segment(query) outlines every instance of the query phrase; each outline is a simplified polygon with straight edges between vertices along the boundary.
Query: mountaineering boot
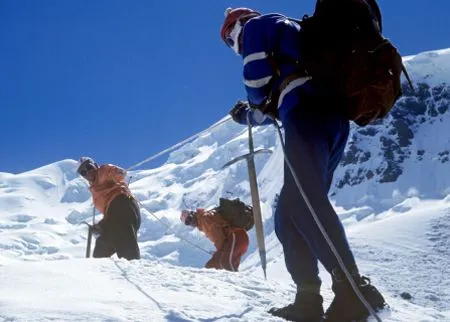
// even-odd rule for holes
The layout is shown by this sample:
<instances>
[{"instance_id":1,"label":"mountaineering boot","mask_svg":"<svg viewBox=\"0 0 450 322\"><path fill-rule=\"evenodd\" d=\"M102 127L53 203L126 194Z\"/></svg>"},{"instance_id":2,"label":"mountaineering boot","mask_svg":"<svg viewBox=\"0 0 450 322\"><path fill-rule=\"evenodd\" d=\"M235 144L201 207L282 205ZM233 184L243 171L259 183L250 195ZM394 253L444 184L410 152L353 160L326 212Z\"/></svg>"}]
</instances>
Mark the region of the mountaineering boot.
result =
<instances>
[{"instance_id":1,"label":"mountaineering boot","mask_svg":"<svg viewBox=\"0 0 450 322\"><path fill-rule=\"evenodd\" d=\"M288 305L284 307L278 308L272 308L268 311L271 314L289 321L302 322L320 322L322 318L324 312L323 307L323 299L320 293L320 284L318 287L298 288L296 296L294 303Z\"/></svg>"},{"instance_id":2,"label":"mountaineering boot","mask_svg":"<svg viewBox=\"0 0 450 322\"><path fill-rule=\"evenodd\" d=\"M334 269L332 275L333 282L332 289L335 294L335 296L331 304L324 315L322 322L349 322L363 320L371 315L354 291L344 274L340 269ZM370 283L370 279L364 276L360 276L356 268L350 271L350 272L361 294L374 310L376 312L388 306L387 305L381 293Z\"/></svg>"}]
</instances>

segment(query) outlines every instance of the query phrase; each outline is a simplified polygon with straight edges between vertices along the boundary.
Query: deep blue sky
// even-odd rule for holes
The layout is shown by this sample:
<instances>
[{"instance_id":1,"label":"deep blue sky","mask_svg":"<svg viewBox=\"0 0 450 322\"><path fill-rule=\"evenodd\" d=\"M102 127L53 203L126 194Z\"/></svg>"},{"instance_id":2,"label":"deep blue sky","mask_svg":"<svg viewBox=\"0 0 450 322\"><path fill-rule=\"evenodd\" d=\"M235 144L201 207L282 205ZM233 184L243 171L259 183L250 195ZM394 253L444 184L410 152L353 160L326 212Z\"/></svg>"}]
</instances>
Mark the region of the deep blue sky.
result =
<instances>
[{"instance_id":1,"label":"deep blue sky","mask_svg":"<svg viewBox=\"0 0 450 322\"><path fill-rule=\"evenodd\" d=\"M257 1L179 0L174 1L138 0L129 1L107 0L1 0L0 5L0 172L21 172L63 159L89 155L104 163L115 163L126 168L206 128L226 114L235 101L245 96L241 78L241 60L221 42L219 35L224 9L229 6L249 6L264 13L278 12L297 17L312 11L315 0L261 0ZM450 47L450 0L379 0L384 20L384 34L396 44L403 55Z\"/></svg>"}]
</instances>

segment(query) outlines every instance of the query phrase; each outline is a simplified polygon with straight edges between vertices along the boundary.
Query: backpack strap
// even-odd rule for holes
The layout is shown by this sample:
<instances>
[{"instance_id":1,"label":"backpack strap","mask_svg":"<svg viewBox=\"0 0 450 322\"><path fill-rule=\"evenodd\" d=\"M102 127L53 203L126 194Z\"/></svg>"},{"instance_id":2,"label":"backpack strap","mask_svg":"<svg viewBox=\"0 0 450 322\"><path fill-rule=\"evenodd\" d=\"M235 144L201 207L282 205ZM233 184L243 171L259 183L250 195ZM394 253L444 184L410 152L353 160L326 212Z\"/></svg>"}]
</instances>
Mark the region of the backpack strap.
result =
<instances>
[{"instance_id":1,"label":"backpack strap","mask_svg":"<svg viewBox=\"0 0 450 322\"><path fill-rule=\"evenodd\" d=\"M414 94L416 93L412 82L408 73L405 66L402 61L402 70L406 78L411 89Z\"/></svg>"},{"instance_id":2,"label":"backpack strap","mask_svg":"<svg viewBox=\"0 0 450 322\"><path fill-rule=\"evenodd\" d=\"M415 93L415 90L413 84L405 66L403 62L403 60L401 64L402 66L402 71L405 76L407 80L408 84L410 87L413 93ZM388 44L391 42L387 39L384 39L382 43L379 46L372 50L372 52L376 51L379 48L386 44Z\"/></svg>"}]
</instances>

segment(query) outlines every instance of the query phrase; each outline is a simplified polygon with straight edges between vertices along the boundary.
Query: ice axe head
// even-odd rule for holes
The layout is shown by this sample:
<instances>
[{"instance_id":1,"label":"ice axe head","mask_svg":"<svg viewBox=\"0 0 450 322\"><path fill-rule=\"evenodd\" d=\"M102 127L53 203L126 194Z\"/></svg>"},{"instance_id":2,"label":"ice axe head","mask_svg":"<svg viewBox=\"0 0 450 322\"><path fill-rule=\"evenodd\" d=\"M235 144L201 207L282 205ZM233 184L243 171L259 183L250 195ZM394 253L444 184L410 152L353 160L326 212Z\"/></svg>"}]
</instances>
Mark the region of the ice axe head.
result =
<instances>
[{"instance_id":1,"label":"ice axe head","mask_svg":"<svg viewBox=\"0 0 450 322\"><path fill-rule=\"evenodd\" d=\"M271 154L272 152L272 150L268 149L260 149L253 151L253 152L242 155L226 163L222 168L223 169L229 166L242 160L247 160L254 157L255 155L260 154L266 153Z\"/></svg>"}]
</instances>

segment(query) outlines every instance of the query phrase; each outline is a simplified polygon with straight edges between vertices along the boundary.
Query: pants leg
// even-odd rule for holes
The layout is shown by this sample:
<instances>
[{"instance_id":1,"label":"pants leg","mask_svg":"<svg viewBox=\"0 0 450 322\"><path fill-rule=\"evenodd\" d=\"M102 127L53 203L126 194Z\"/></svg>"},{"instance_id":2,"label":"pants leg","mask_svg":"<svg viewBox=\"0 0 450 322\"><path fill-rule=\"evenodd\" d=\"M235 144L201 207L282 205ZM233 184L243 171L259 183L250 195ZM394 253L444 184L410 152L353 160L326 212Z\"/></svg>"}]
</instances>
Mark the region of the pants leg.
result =
<instances>
[{"instance_id":1,"label":"pants leg","mask_svg":"<svg viewBox=\"0 0 450 322\"><path fill-rule=\"evenodd\" d=\"M231 271L238 271L238 270L242 256L246 253L249 243L249 239L247 234L245 230L240 228L231 228L227 239L225 242L223 250L221 255L221 266L225 269Z\"/></svg>"},{"instance_id":2,"label":"pants leg","mask_svg":"<svg viewBox=\"0 0 450 322\"><path fill-rule=\"evenodd\" d=\"M93 253L93 257L96 258L103 258L112 256L116 251L113 244L112 245L111 241L104 236L99 236L98 238L97 236L95 247Z\"/></svg>"},{"instance_id":3,"label":"pants leg","mask_svg":"<svg viewBox=\"0 0 450 322\"><path fill-rule=\"evenodd\" d=\"M209 261L205 264L205 268L212 268L219 269L223 269L221 262L222 254L223 253L222 250L219 250L214 253Z\"/></svg>"},{"instance_id":4,"label":"pants leg","mask_svg":"<svg viewBox=\"0 0 450 322\"><path fill-rule=\"evenodd\" d=\"M299 108L290 112L284 122L287 156L312 206L346 266L350 266L355 264L354 258L349 246L342 224L330 203L327 195L331 181L332 175L341 157L348 136L349 126L348 122L344 117L337 115L320 115L311 111L312 106L308 106L308 110ZM290 171L286 166L283 192L289 196L288 201L291 211L287 211L297 234L301 234L312 252L321 262L330 273L334 268L338 267L338 262L314 220L305 201L301 195ZM282 236L286 229L284 224L280 231ZM297 248L299 243L300 237L296 237L295 243ZM293 251L288 249L288 256L292 256ZM288 239L293 237L280 236L284 239ZM301 279L301 277L295 277L294 280ZM291 246L293 243L284 242Z\"/></svg>"},{"instance_id":5,"label":"pants leg","mask_svg":"<svg viewBox=\"0 0 450 322\"><path fill-rule=\"evenodd\" d=\"M316 255L312 252L310 247L304 237L302 232L294 224L294 218L297 212L293 200L298 195L291 195L294 190L287 187L283 187L280 194L274 217L275 223L275 231L279 240L283 247L284 256L287 269L295 283L300 287L307 287L311 285L316 285L320 288L321 282L319 276L318 261Z\"/></svg>"},{"instance_id":6,"label":"pants leg","mask_svg":"<svg viewBox=\"0 0 450 322\"><path fill-rule=\"evenodd\" d=\"M135 200L124 195L121 195L114 199L108 209L107 222L107 234L111 239L119 258L126 258L127 260L138 259L140 258L140 251L137 240L137 232L140 226L140 211L136 201Z\"/></svg>"},{"instance_id":7,"label":"pants leg","mask_svg":"<svg viewBox=\"0 0 450 322\"><path fill-rule=\"evenodd\" d=\"M128 260L136 259L140 259L140 250L137 241L137 233L133 225L129 224L130 225L125 226L120 229L118 229L116 234L114 235L113 239L116 246L116 252L119 258L125 258Z\"/></svg>"}]
</instances>

